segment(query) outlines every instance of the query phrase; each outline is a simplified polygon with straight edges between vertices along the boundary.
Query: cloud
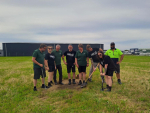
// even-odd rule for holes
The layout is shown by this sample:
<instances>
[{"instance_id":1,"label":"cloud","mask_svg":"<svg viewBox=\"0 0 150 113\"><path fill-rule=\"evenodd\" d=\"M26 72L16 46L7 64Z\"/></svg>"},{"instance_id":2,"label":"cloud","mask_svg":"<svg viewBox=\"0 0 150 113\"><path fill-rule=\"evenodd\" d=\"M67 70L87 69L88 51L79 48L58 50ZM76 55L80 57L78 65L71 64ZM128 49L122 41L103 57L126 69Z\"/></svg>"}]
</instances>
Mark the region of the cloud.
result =
<instances>
[{"instance_id":1,"label":"cloud","mask_svg":"<svg viewBox=\"0 0 150 113\"><path fill-rule=\"evenodd\" d=\"M108 49L110 42L115 41L118 47L119 48L124 49L128 49L131 47L148 48L148 44L150 41L149 36L150 38L150 22L149 18L150 18L149 12L150 8L150 2L147 0L125 0L127 1L111 0L88 0L84 1L78 0L74 1L66 0L34 0L30 1L28 0L24 1L16 0L2 0L0 3L0 42L47 42L78 43L105 43L105 49Z\"/></svg>"}]
</instances>

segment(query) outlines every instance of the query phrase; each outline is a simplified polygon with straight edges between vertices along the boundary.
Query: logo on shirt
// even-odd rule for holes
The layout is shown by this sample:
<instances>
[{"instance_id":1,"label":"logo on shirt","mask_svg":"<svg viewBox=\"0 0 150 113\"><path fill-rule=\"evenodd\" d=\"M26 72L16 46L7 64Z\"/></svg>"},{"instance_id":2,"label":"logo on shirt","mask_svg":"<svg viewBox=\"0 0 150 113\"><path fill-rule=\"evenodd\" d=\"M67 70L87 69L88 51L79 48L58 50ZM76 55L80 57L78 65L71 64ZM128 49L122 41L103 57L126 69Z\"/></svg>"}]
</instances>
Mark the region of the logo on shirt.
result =
<instances>
[{"instance_id":1,"label":"logo on shirt","mask_svg":"<svg viewBox=\"0 0 150 113\"><path fill-rule=\"evenodd\" d=\"M73 58L74 54L68 53L67 53L68 56L72 56Z\"/></svg>"},{"instance_id":2,"label":"logo on shirt","mask_svg":"<svg viewBox=\"0 0 150 113\"><path fill-rule=\"evenodd\" d=\"M54 59L56 57L51 55L49 57Z\"/></svg>"},{"instance_id":3,"label":"logo on shirt","mask_svg":"<svg viewBox=\"0 0 150 113\"><path fill-rule=\"evenodd\" d=\"M96 51L92 53L91 56L97 55L97 51Z\"/></svg>"}]
</instances>

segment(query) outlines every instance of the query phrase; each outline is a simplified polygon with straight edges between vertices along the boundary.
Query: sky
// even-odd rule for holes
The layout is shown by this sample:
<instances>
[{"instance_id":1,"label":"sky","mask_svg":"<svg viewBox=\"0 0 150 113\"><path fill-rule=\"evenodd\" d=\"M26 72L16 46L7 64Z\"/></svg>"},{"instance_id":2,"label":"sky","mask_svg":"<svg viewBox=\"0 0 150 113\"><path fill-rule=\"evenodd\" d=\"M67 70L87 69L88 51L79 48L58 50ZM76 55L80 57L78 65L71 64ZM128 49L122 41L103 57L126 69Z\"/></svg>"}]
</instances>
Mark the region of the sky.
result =
<instances>
[{"instance_id":1,"label":"sky","mask_svg":"<svg viewBox=\"0 0 150 113\"><path fill-rule=\"evenodd\" d=\"M24 42L47 43L86 43L91 44L97 43L104 44L104 49L110 49L110 42L115 42L117 48L123 50L133 48L150 48L150 0L0 0L0 49L2 49L2 43L11 42Z\"/></svg>"}]
</instances>

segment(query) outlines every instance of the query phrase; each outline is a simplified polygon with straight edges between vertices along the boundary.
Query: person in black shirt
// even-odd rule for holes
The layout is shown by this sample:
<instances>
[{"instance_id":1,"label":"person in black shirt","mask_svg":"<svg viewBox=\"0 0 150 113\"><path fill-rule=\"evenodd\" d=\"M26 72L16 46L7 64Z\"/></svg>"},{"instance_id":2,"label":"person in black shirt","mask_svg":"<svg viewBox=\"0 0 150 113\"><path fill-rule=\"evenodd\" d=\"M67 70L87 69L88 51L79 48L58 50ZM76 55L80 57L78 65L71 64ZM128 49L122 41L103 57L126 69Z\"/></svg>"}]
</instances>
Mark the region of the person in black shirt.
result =
<instances>
[{"instance_id":1,"label":"person in black shirt","mask_svg":"<svg viewBox=\"0 0 150 113\"><path fill-rule=\"evenodd\" d=\"M105 76L106 80L107 88L108 90L106 91L111 91L112 84L112 80L113 72L117 70L117 68L114 63L109 56L104 55L103 51L101 48L98 52L99 59L100 65L100 71L101 75ZM104 74L102 71L104 67L105 72L104 70Z\"/></svg>"},{"instance_id":2,"label":"person in black shirt","mask_svg":"<svg viewBox=\"0 0 150 113\"><path fill-rule=\"evenodd\" d=\"M99 62L98 54L99 48L93 48L89 45L87 45L86 48L88 52L88 55L91 61L91 65L92 64L90 68L89 76L90 76L92 72L96 70L96 66L97 66ZM87 80L92 81L92 76ZM104 76L102 76L101 77L104 81ZM99 66L98 67L98 69L100 69Z\"/></svg>"},{"instance_id":3,"label":"person in black shirt","mask_svg":"<svg viewBox=\"0 0 150 113\"><path fill-rule=\"evenodd\" d=\"M45 62L46 70L48 70L49 74L48 81L48 85L49 87L53 86L50 84L54 83L52 81L54 72L56 68L55 59L55 57L53 53L52 54L53 47L52 46L48 46L48 52L45 56Z\"/></svg>"},{"instance_id":4,"label":"person in black shirt","mask_svg":"<svg viewBox=\"0 0 150 113\"><path fill-rule=\"evenodd\" d=\"M65 65L67 65L67 70L69 82L68 85L71 85L71 74L70 73L72 69L73 77L73 84L76 84L75 79L75 59L76 51L73 50L73 46L71 44L69 45L68 46L68 51L65 52L63 56L63 60ZM66 61L65 63L64 56L66 56Z\"/></svg>"}]
</instances>

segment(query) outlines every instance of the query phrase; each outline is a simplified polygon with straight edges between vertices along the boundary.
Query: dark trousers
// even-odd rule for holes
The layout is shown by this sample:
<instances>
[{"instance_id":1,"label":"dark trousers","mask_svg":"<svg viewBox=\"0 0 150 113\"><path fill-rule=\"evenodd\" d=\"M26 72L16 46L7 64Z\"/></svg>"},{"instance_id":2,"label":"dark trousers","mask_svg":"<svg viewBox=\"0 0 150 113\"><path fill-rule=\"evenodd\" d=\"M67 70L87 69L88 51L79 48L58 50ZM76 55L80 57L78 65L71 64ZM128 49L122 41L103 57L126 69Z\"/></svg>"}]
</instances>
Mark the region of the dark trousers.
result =
<instances>
[{"instance_id":1,"label":"dark trousers","mask_svg":"<svg viewBox=\"0 0 150 113\"><path fill-rule=\"evenodd\" d=\"M61 63L60 65L56 65L56 70L54 72L54 78L53 76L54 82L56 82L56 78L57 70L59 71L59 83L63 82L62 81L62 68Z\"/></svg>"}]
</instances>

